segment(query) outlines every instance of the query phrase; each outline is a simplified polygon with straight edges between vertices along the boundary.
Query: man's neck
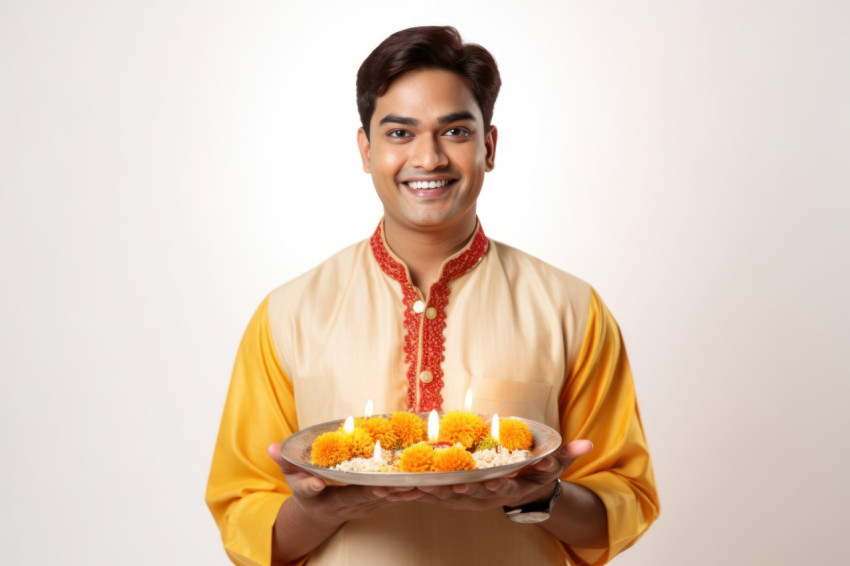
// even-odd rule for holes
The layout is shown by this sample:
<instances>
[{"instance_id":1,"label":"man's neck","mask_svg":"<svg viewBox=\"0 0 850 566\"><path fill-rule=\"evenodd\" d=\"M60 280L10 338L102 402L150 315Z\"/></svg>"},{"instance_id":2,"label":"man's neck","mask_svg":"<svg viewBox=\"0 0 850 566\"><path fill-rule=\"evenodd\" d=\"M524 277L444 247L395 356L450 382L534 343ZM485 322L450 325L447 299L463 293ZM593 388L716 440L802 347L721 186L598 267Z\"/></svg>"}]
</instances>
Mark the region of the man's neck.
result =
<instances>
[{"instance_id":1,"label":"man's neck","mask_svg":"<svg viewBox=\"0 0 850 566\"><path fill-rule=\"evenodd\" d=\"M414 230L396 224L386 217L384 223L384 237L387 244L394 253L407 265L413 284L427 296L432 284L438 280L442 263L463 248L473 234L477 223L474 215L459 225L441 230Z\"/></svg>"}]
</instances>

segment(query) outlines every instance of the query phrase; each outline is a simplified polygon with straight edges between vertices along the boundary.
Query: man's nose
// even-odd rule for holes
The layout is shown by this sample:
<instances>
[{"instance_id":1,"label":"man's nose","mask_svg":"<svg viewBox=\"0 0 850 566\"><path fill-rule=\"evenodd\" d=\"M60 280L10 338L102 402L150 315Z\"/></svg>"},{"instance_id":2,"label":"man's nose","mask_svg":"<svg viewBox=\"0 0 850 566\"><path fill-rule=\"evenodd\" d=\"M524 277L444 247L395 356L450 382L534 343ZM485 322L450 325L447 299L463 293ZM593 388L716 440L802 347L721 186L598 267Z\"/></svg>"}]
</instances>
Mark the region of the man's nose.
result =
<instances>
[{"instance_id":1,"label":"man's nose","mask_svg":"<svg viewBox=\"0 0 850 566\"><path fill-rule=\"evenodd\" d=\"M448 158L440 144L437 140L429 136L421 136L415 141L411 161L412 166L422 168L426 170L435 170L444 167L448 164Z\"/></svg>"}]
</instances>

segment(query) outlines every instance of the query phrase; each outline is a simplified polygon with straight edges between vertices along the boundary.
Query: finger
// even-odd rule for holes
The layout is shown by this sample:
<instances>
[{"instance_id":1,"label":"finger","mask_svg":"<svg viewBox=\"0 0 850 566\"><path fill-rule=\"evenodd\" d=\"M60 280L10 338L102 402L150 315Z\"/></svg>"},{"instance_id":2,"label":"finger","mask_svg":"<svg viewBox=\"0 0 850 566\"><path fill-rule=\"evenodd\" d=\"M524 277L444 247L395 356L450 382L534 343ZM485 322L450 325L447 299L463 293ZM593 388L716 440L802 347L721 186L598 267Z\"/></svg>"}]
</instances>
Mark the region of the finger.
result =
<instances>
[{"instance_id":1,"label":"finger","mask_svg":"<svg viewBox=\"0 0 850 566\"><path fill-rule=\"evenodd\" d=\"M592 451L593 447L592 441L582 439L572 441L561 448L551 456L544 458L530 468L540 472L553 472L565 470L578 458Z\"/></svg>"},{"instance_id":2,"label":"finger","mask_svg":"<svg viewBox=\"0 0 850 566\"><path fill-rule=\"evenodd\" d=\"M441 500L447 500L452 499L457 495L450 486L421 486L416 488L423 493L427 494L432 497Z\"/></svg>"},{"instance_id":3,"label":"finger","mask_svg":"<svg viewBox=\"0 0 850 566\"><path fill-rule=\"evenodd\" d=\"M282 456L280 452L280 443L271 443L267 448L267 452L270 458L274 460L278 465L282 467L286 461Z\"/></svg>"},{"instance_id":4,"label":"finger","mask_svg":"<svg viewBox=\"0 0 850 566\"><path fill-rule=\"evenodd\" d=\"M562 461L558 457L561 453L565 451L563 447L553 456L548 456L542 459L530 467L535 471L540 472L557 472L563 465Z\"/></svg>"},{"instance_id":5,"label":"finger","mask_svg":"<svg viewBox=\"0 0 850 566\"><path fill-rule=\"evenodd\" d=\"M284 475L286 475L293 491L302 491L301 495L308 496L314 495L324 490L327 484L324 480L307 472L283 458L280 452L280 445L277 443L272 443L267 448L267 452L270 458L276 462Z\"/></svg>"},{"instance_id":6,"label":"finger","mask_svg":"<svg viewBox=\"0 0 850 566\"><path fill-rule=\"evenodd\" d=\"M323 492L327 486L321 478L307 474L295 474L287 476L287 482L293 494L306 498L312 498Z\"/></svg>"},{"instance_id":7,"label":"finger","mask_svg":"<svg viewBox=\"0 0 850 566\"><path fill-rule=\"evenodd\" d=\"M470 484L465 484L465 491L459 495L480 500L485 500L492 499L494 495L498 495L511 480L507 479L494 479L483 482L478 482Z\"/></svg>"},{"instance_id":8,"label":"finger","mask_svg":"<svg viewBox=\"0 0 850 566\"><path fill-rule=\"evenodd\" d=\"M297 473L302 472L306 474L302 469L296 466L281 456L280 448L280 444L276 443L272 443L267 448L267 452L270 458L276 462L284 474L289 475L297 474Z\"/></svg>"},{"instance_id":9,"label":"finger","mask_svg":"<svg viewBox=\"0 0 850 566\"><path fill-rule=\"evenodd\" d=\"M391 494L411 491L415 489L414 487L401 486L397 487L383 486L378 486L371 489L372 493L377 497L385 497Z\"/></svg>"},{"instance_id":10,"label":"finger","mask_svg":"<svg viewBox=\"0 0 850 566\"><path fill-rule=\"evenodd\" d=\"M417 490L410 490L412 491L397 492L393 492L386 496L386 500L394 502L405 501L410 501L418 499L425 497L425 493L421 492Z\"/></svg>"},{"instance_id":11,"label":"finger","mask_svg":"<svg viewBox=\"0 0 850 566\"><path fill-rule=\"evenodd\" d=\"M485 488L491 492L498 493L505 489L506 485L512 480L501 478L496 479L488 480L484 482Z\"/></svg>"},{"instance_id":12,"label":"finger","mask_svg":"<svg viewBox=\"0 0 850 566\"><path fill-rule=\"evenodd\" d=\"M455 494L478 499L488 498L492 497L493 493L490 489L487 488L484 482L478 482L474 483L458 484L451 486L452 490Z\"/></svg>"},{"instance_id":13,"label":"finger","mask_svg":"<svg viewBox=\"0 0 850 566\"><path fill-rule=\"evenodd\" d=\"M582 439L572 441L566 445L566 453L571 460L574 460L581 456L585 455L592 451L594 447L592 441Z\"/></svg>"}]
</instances>

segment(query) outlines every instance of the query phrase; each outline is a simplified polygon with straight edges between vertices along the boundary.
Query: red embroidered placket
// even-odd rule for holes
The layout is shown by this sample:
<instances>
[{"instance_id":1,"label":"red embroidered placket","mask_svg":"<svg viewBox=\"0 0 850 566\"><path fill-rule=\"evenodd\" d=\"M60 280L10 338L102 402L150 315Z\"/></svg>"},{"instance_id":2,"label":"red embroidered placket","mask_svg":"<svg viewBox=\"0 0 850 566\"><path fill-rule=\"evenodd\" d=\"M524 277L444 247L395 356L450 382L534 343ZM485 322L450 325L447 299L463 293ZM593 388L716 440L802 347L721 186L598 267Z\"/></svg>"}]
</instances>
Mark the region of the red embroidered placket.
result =
<instances>
[{"instance_id":1,"label":"red embroidered placket","mask_svg":"<svg viewBox=\"0 0 850 566\"><path fill-rule=\"evenodd\" d=\"M445 263L438 279L431 287L427 304L410 280L406 267L391 255L384 241L381 222L370 240L371 249L376 260L386 275L399 282L403 295L405 338L404 350L408 384L408 410L415 412L428 412L433 409L442 410L443 371L441 365L444 360L446 315L450 291L448 282L462 276L482 260L488 248L488 241L480 225L465 250Z\"/></svg>"}]
</instances>

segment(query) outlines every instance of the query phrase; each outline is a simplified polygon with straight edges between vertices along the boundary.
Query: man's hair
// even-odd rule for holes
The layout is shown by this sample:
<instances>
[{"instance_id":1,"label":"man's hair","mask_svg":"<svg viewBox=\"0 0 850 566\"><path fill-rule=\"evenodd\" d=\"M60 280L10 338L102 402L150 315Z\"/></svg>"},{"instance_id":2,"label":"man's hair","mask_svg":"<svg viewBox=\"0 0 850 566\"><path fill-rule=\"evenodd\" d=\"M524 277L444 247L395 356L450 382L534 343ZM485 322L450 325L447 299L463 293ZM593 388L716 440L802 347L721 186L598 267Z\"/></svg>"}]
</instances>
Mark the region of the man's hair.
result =
<instances>
[{"instance_id":1,"label":"man's hair","mask_svg":"<svg viewBox=\"0 0 850 566\"><path fill-rule=\"evenodd\" d=\"M386 93L393 81L406 72L422 69L444 69L454 72L468 80L471 84L473 93L482 113L486 133L489 129L495 103L501 84L498 68L492 55L480 45L468 43L464 44L458 31L451 26L424 26L405 29L389 36L365 59L358 71L356 84L358 109L362 125L368 138L370 134L370 121L375 109L377 98Z\"/></svg>"}]
</instances>

